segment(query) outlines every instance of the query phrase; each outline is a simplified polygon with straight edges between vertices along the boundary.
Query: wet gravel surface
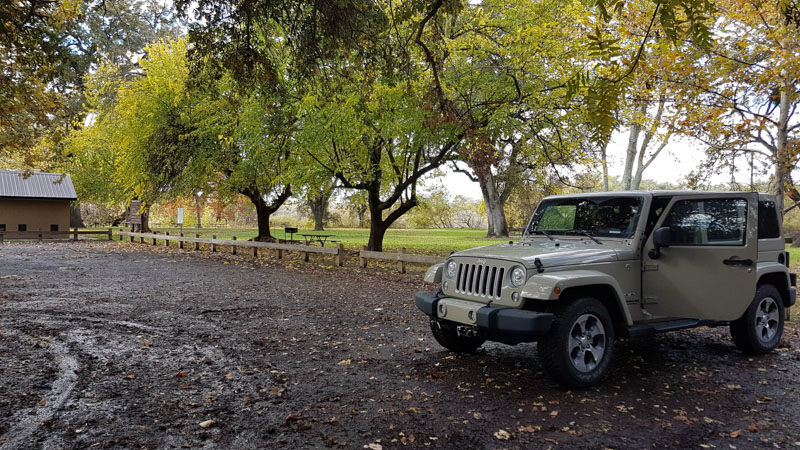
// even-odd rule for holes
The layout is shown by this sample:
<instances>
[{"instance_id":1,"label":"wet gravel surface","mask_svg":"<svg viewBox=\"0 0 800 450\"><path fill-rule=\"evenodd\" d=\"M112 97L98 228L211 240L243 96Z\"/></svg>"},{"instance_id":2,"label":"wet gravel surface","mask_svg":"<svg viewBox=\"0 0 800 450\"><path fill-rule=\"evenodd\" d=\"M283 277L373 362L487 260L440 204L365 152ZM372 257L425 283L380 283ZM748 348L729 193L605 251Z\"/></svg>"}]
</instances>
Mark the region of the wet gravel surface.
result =
<instances>
[{"instance_id":1,"label":"wet gravel surface","mask_svg":"<svg viewBox=\"0 0 800 450\"><path fill-rule=\"evenodd\" d=\"M319 264L276 263L272 260L146 247L139 244L103 243L48 243L0 245L0 448L403 448L783 448L800 447L800 326L787 324L787 337L776 353L751 358L736 351L725 328L690 330L638 340L619 341L612 369L603 386L581 391L564 390L544 376L533 343L513 347L489 343L476 355L449 354L431 339L426 319L413 306L413 292L430 288L416 277L334 268Z\"/></svg>"}]
</instances>

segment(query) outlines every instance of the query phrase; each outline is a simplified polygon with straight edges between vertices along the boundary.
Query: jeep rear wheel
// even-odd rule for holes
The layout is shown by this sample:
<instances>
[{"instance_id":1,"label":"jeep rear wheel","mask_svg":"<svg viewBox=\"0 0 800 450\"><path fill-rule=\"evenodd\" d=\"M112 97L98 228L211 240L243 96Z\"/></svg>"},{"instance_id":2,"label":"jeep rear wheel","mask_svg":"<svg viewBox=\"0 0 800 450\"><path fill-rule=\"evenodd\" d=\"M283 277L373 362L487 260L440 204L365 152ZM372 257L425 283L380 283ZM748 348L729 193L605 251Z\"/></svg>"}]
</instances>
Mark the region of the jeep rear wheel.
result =
<instances>
[{"instance_id":1,"label":"jeep rear wheel","mask_svg":"<svg viewBox=\"0 0 800 450\"><path fill-rule=\"evenodd\" d=\"M596 384L604 374L608 367L612 356L614 343L614 332L610 314L602 303L591 297L582 297L570 303L555 313L554 320L549 334L538 342L537 347L539 355L545 370L555 381L570 387L586 387Z\"/></svg>"},{"instance_id":2,"label":"jeep rear wheel","mask_svg":"<svg viewBox=\"0 0 800 450\"><path fill-rule=\"evenodd\" d=\"M451 351L459 353L470 353L474 352L485 342L485 338L480 337L479 335L471 336L459 336L457 328L457 324L447 321L442 321L432 318L430 322L430 326L433 336L439 344Z\"/></svg>"},{"instance_id":3,"label":"jeep rear wheel","mask_svg":"<svg viewBox=\"0 0 800 450\"><path fill-rule=\"evenodd\" d=\"M784 310L782 297L777 289L773 285L763 284L758 287L753 301L740 319L730 323L730 331L734 342L739 349L746 353L753 354L763 354L772 351L779 343L783 335L784 319Z\"/></svg>"}]
</instances>

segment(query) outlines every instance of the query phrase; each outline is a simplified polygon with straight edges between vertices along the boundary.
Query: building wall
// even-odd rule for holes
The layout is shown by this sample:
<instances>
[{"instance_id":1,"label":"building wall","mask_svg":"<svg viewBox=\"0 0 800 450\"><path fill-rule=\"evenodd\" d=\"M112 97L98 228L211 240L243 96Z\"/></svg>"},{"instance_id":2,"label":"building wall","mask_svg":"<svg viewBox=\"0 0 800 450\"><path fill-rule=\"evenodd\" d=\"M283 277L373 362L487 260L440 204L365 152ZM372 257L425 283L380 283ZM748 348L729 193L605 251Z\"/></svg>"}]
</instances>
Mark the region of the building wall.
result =
<instances>
[{"instance_id":1,"label":"building wall","mask_svg":"<svg viewBox=\"0 0 800 450\"><path fill-rule=\"evenodd\" d=\"M34 200L0 199L0 224L5 224L6 231L17 232L19 224L27 224L27 231L38 231L49 232L52 225L58 225L58 231L68 231L70 222L70 200Z\"/></svg>"}]
</instances>

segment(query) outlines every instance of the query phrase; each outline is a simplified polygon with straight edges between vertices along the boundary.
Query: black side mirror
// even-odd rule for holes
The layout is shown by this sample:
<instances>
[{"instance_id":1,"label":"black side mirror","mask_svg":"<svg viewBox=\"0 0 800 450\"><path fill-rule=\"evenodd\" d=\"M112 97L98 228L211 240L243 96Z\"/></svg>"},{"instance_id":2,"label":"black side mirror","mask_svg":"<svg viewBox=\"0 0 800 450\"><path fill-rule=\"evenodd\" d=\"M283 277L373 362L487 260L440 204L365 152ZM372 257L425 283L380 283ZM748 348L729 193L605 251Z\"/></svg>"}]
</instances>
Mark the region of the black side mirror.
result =
<instances>
[{"instance_id":1,"label":"black side mirror","mask_svg":"<svg viewBox=\"0 0 800 450\"><path fill-rule=\"evenodd\" d=\"M661 255L660 249L663 247L670 247L670 241L671 233L669 227L663 227L656 229L653 233L653 238L654 248L647 255L652 259L658 259Z\"/></svg>"}]
</instances>

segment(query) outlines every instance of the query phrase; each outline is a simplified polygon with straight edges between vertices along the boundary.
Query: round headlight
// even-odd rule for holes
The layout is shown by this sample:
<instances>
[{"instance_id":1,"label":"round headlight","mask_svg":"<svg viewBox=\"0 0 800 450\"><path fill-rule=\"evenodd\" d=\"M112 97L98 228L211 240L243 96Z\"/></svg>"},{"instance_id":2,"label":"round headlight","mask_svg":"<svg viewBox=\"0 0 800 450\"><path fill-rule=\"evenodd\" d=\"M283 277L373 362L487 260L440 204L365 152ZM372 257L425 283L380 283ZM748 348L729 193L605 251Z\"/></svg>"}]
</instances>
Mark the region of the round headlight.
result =
<instances>
[{"instance_id":1,"label":"round headlight","mask_svg":"<svg viewBox=\"0 0 800 450\"><path fill-rule=\"evenodd\" d=\"M511 285L516 288L521 287L525 283L526 279L526 272L524 268L518 266L511 271L510 278Z\"/></svg>"},{"instance_id":2,"label":"round headlight","mask_svg":"<svg viewBox=\"0 0 800 450\"><path fill-rule=\"evenodd\" d=\"M446 270L446 276L449 278L453 278L456 276L457 268L457 264L456 262L451 260L447 263Z\"/></svg>"}]
</instances>

